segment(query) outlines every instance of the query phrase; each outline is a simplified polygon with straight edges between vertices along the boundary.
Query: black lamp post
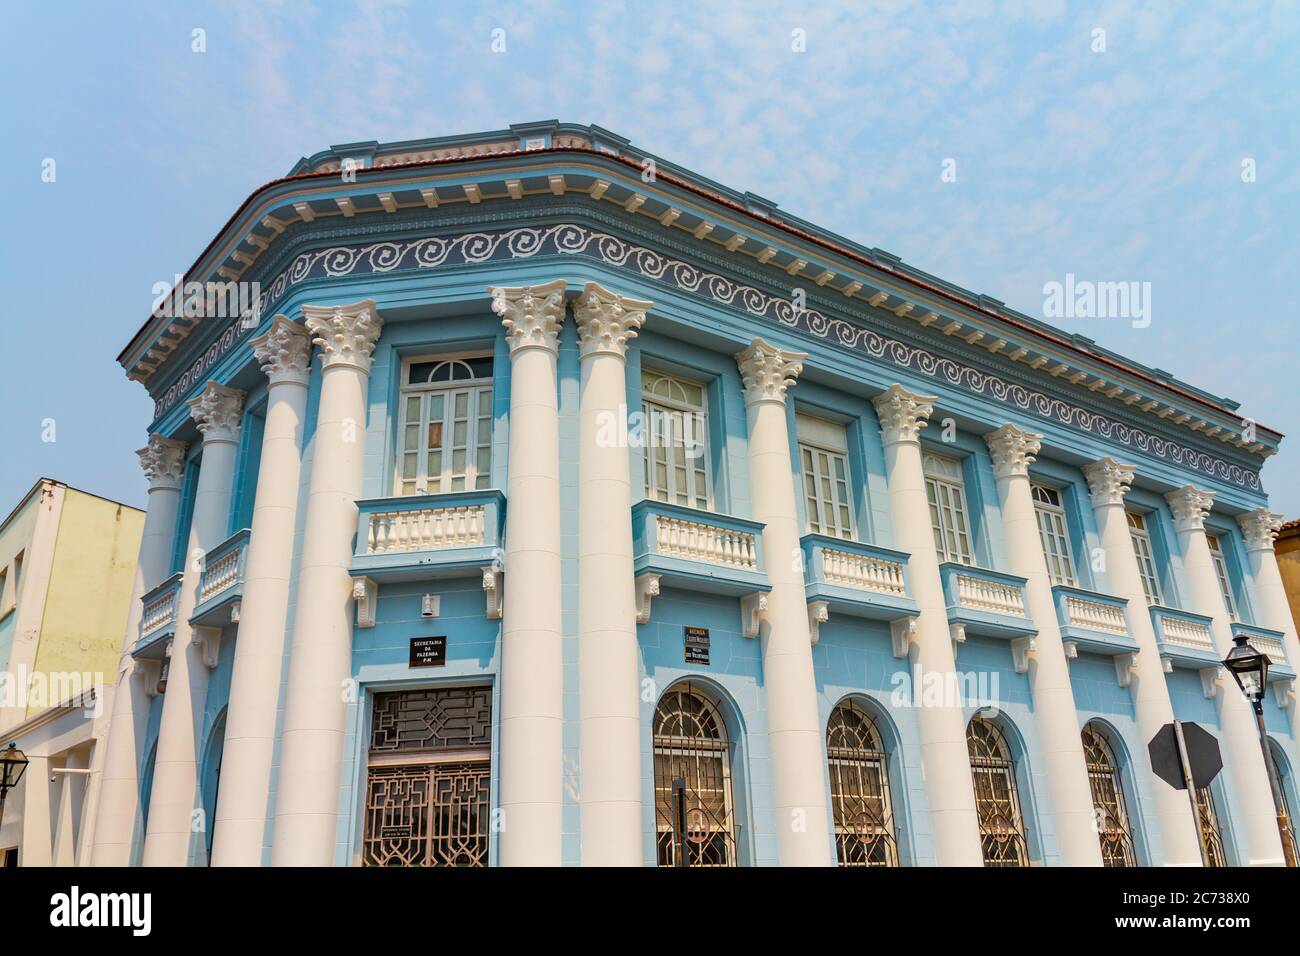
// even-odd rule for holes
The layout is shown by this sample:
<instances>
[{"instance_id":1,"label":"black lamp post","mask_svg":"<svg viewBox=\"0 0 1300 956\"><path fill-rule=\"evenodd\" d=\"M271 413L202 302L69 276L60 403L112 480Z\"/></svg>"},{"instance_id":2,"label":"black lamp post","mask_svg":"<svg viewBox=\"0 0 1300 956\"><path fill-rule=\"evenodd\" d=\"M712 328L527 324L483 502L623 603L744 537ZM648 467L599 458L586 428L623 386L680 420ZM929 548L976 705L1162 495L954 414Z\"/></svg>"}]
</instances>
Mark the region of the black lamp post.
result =
<instances>
[{"instance_id":1,"label":"black lamp post","mask_svg":"<svg viewBox=\"0 0 1300 956\"><path fill-rule=\"evenodd\" d=\"M0 752L0 822L2 824L5 799L9 791L17 785L27 768L29 761L25 754L17 748L16 743L10 742L7 748Z\"/></svg>"},{"instance_id":2,"label":"black lamp post","mask_svg":"<svg viewBox=\"0 0 1300 956\"><path fill-rule=\"evenodd\" d=\"M1289 862L1294 859L1295 849L1291 842L1290 826L1264 724L1262 701L1267 688L1267 676L1271 660L1249 644L1247 635L1239 634L1234 637L1234 645L1222 663L1231 673L1244 695L1250 702L1255 713L1261 747L1267 771L1285 856Z\"/></svg>"}]
</instances>

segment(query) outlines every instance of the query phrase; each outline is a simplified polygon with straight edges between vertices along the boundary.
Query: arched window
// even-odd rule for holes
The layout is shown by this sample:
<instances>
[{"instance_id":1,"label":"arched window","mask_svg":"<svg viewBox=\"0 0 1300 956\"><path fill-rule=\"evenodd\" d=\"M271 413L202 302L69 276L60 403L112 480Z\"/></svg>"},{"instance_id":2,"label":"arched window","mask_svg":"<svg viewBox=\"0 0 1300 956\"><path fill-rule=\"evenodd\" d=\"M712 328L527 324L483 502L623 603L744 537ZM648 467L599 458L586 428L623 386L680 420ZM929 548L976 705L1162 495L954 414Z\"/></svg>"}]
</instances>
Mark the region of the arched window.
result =
<instances>
[{"instance_id":1,"label":"arched window","mask_svg":"<svg viewBox=\"0 0 1300 956\"><path fill-rule=\"evenodd\" d=\"M1082 729L1082 740L1096 818L1096 822L1104 865L1110 867L1135 867L1137 863L1119 768L1112 749L1105 737L1091 723Z\"/></svg>"},{"instance_id":2,"label":"arched window","mask_svg":"<svg viewBox=\"0 0 1300 956\"><path fill-rule=\"evenodd\" d=\"M967 729L968 751L971 765L984 862L986 866L1009 867L1023 867L1029 865L1025 828L1017 789L1014 759L1002 733L995 724L977 715L970 722Z\"/></svg>"},{"instance_id":3,"label":"arched window","mask_svg":"<svg viewBox=\"0 0 1300 956\"><path fill-rule=\"evenodd\" d=\"M1205 850L1207 865L1211 867L1226 867L1228 864L1220 827L1216 802L1212 791L1209 787L1197 789L1198 824Z\"/></svg>"},{"instance_id":4,"label":"arched window","mask_svg":"<svg viewBox=\"0 0 1300 956\"><path fill-rule=\"evenodd\" d=\"M676 866L678 842L684 843L689 866L736 866L736 844L729 743L725 724L714 705L688 684L667 690L657 706L653 728L653 757L656 806L657 857L659 866ZM679 835L676 824L679 798L686 831Z\"/></svg>"},{"instance_id":5,"label":"arched window","mask_svg":"<svg viewBox=\"0 0 1300 956\"><path fill-rule=\"evenodd\" d=\"M221 767L226 730L227 711L223 709L214 723L209 736L206 755L203 764L201 783L201 801L206 815L205 846L207 858L210 864L218 798Z\"/></svg>"},{"instance_id":6,"label":"arched window","mask_svg":"<svg viewBox=\"0 0 1300 956\"><path fill-rule=\"evenodd\" d=\"M898 866L899 862L889 782L888 759L879 731L868 712L851 699L836 705L828 722L827 747L838 863L843 866Z\"/></svg>"},{"instance_id":7,"label":"arched window","mask_svg":"<svg viewBox=\"0 0 1300 956\"><path fill-rule=\"evenodd\" d=\"M1296 825L1290 792L1294 785L1291 775L1289 763L1285 760L1282 749L1276 741L1269 739L1271 754L1279 786L1282 807L1278 822L1283 841L1284 854L1287 866L1294 867L1300 865L1296 831Z\"/></svg>"}]
</instances>

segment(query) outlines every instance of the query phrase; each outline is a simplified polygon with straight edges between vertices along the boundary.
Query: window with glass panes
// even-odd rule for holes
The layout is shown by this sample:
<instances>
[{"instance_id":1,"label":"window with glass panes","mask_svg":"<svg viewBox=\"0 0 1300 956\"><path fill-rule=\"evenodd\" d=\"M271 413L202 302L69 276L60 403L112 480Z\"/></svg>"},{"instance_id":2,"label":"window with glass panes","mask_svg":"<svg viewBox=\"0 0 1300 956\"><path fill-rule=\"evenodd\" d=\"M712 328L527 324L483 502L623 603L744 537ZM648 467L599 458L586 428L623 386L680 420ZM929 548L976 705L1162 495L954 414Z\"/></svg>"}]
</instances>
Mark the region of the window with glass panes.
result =
<instances>
[{"instance_id":1,"label":"window with glass panes","mask_svg":"<svg viewBox=\"0 0 1300 956\"><path fill-rule=\"evenodd\" d=\"M471 356L450 358L415 358L403 363L396 490L400 495L431 494L488 488L491 484L492 432L492 356Z\"/></svg>"},{"instance_id":2,"label":"window with glass panes","mask_svg":"<svg viewBox=\"0 0 1300 956\"><path fill-rule=\"evenodd\" d=\"M1220 541L1217 535L1207 534L1207 542L1225 606L1231 620L1236 621L1240 620L1237 606L1233 595L1233 591Z\"/></svg>"},{"instance_id":3,"label":"window with glass panes","mask_svg":"<svg viewBox=\"0 0 1300 956\"><path fill-rule=\"evenodd\" d=\"M1075 586L1077 582L1072 557L1066 519L1059 490L1034 482L1031 487L1044 555L1053 584Z\"/></svg>"},{"instance_id":4,"label":"window with glass panes","mask_svg":"<svg viewBox=\"0 0 1300 956\"><path fill-rule=\"evenodd\" d=\"M1127 515L1131 538L1146 599L1149 604L1160 605L1162 601L1149 533L1145 516L1129 511Z\"/></svg>"},{"instance_id":5,"label":"window with glass panes","mask_svg":"<svg viewBox=\"0 0 1300 956\"><path fill-rule=\"evenodd\" d=\"M711 506L708 460L706 390L704 385L651 370L644 370L642 375L644 428L644 459L646 494L649 498L704 510Z\"/></svg>"},{"instance_id":6,"label":"window with glass panes","mask_svg":"<svg viewBox=\"0 0 1300 956\"><path fill-rule=\"evenodd\" d=\"M852 503L849 482L846 433L843 425L807 415L796 414L796 423L807 525L810 532L849 539L853 538Z\"/></svg>"},{"instance_id":7,"label":"window with glass panes","mask_svg":"<svg viewBox=\"0 0 1300 956\"><path fill-rule=\"evenodd\" d=\"M961 462L955 459L926 453L924 457L925 482L936 549L941 560L969 565L974 563L968 523Z\"/></svg>"}]
</instances>

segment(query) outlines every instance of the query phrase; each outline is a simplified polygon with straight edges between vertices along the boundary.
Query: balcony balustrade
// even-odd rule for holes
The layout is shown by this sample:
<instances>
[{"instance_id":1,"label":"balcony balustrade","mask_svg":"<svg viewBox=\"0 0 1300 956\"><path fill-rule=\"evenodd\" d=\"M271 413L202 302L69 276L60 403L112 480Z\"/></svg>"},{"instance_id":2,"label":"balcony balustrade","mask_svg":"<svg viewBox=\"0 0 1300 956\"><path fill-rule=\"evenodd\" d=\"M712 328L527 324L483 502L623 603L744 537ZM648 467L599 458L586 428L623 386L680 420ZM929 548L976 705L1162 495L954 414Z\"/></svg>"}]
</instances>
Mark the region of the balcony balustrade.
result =
<instances>
[{"instance_id":1,"label":"balcony balustrade","mask_svg":"<svg viewBox=\"0 0 1300 956\"><path fill-rule=\"evenodd\" d=\"M1132 634L1128 620L1126 599L1070 586L1058 585L1052 589L1062 641L1068 658L1075 658L1079 650L1110 656L1137 653L1138 645Z\"/></svg>"},{"instance_id":2,"label":"balcony balustrade","mask_svg":"<svg viewBox=\"0 0 1300 956\"><path fill-rule=\"evenodd\" d=\"M192 625L217 627L238 622L240 604L242 600L244 577L250 530L242 529L206 553L204 560L204 566L200 576L198 602L190 619Z\"/></svg>"}]
</instances>

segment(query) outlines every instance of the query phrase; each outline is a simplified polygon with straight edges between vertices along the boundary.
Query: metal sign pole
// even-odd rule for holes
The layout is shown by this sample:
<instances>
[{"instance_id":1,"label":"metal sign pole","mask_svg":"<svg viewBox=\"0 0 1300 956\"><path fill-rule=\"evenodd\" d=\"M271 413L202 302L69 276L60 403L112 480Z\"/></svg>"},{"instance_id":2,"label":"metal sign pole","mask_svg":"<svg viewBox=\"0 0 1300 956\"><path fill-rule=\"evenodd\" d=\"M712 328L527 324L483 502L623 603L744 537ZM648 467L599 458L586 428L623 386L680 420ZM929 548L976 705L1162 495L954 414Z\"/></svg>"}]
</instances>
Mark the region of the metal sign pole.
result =
<instances>
[{"instance_id":1,"label":"metal sign pole","mask_svg":"<svg viewBox=\"0 0 1300 956\"><path fill-rule=\"evenodd\" d=\"M1197 834L1203 867L1209 867L1210 863L1204 830L1201 823L1201 818L1196 786L1193 779L1181 722L1175 718L1173 725L1178 759L1185 781Z\"/></svg>"},{"instance_id":2,"label":"metal sign pole","mask_svg":"<svg viewBox=\"0 0 1300 956\"><path fill-rule=\"evenodd\" d=\"M672 782L673 818L675 858L675 867L689 867L686 830L685 784L683 778L675 778Z\"/></svg>"}]
</instances>

